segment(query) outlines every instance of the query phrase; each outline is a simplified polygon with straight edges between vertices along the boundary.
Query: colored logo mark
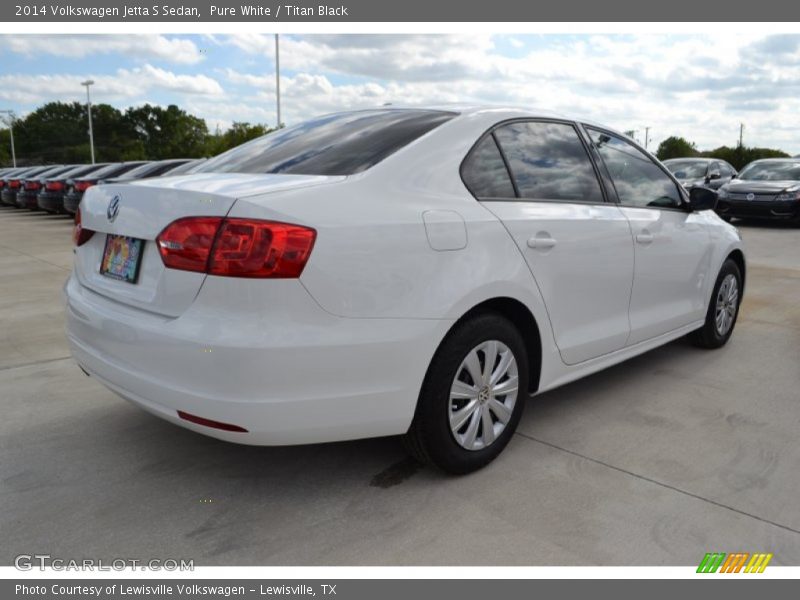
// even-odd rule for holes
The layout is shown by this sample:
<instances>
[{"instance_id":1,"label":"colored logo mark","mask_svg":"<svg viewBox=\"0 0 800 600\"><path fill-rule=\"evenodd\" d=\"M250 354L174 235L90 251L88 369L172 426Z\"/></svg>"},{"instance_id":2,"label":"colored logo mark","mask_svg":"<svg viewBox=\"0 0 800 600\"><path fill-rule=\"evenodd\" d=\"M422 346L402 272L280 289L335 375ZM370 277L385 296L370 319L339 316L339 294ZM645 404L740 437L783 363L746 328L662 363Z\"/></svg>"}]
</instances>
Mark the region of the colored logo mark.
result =
<instances>
[{"instance_id":1,"label":"colored logo mark","mask_svg":"<svg viewBox=\"0 0 800 600\"><path fill-rule=\"evenodd\" d=\"M700 573L763 573L773 556L773 553L733 553L729 554L723 553L706 553L695 572Z\"/></svg>"}]
</instances>

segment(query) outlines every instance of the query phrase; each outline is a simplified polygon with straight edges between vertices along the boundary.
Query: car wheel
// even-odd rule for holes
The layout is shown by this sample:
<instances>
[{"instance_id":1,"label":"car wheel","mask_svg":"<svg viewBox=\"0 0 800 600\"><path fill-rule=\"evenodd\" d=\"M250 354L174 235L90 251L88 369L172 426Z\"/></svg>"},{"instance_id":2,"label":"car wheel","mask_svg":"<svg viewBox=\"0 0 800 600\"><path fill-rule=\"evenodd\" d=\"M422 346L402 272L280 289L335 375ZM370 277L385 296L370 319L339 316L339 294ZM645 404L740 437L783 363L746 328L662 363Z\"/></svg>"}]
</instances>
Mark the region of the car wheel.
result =
<instances>
[{"instance_id":1,"label":"car wheel","mask_svg":"<svg viewBox=\"0 0 800 600\"><path fill-rule=\"evenodd\" d=\"M484 313L457 325L447 336L434 356L424 380L412 425L404 438L405 445L417 459L451 473L462 474L477 470L492 461L506 447L518 424L527 396L529 373L527 350L521 334L509 320L496 313Z\"/></svg>"},{"instance_id":2,"label":"car wheel","mask_svg":"<svg viewBox=\"0 0 800 600\"><path fill-rule=\"evenodd\" d=\"M723 346L731 336L737 319L741 300L742 280L740 271L736 263L728 258L723 265L717 278L703 327L690 334L692 341L699 347L714 349Z\"/></svg>"}]
</instances>

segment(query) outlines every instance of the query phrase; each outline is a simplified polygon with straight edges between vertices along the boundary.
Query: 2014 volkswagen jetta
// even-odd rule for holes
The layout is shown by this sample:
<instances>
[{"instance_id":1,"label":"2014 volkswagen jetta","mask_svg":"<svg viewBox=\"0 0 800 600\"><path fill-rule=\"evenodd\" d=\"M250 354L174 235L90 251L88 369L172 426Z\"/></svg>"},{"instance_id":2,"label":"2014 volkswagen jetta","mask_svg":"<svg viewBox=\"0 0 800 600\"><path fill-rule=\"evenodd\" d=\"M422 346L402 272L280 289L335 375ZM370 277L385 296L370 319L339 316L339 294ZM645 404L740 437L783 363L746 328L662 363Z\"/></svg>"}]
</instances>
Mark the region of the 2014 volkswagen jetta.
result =
<instances>
[{"instance_id":1,"label":"2014 volkswagen jetta","mask_svg":"<svg viewBox=\"0 0 800 600\"><path fill-rule=\"evenodd\" d=\"M415 455L450 472L467 472L483 466L502 451L518 423L526 398L605 368L689 333L699 345L713 349L726 343L734 328L746 274L740 235L711 211L717 194L701 187L688 194L665 168L632 141L607 128L550 114L511 109L467 107L456 110L387 108L327 115L249 142L208 161L198 174L89 188L76 215L74 270L65 287L68 337L74 356L83 369L122 397L171 422L227 441L267 445L308 443L402 434Z\"/></svg>"}]
</instances>

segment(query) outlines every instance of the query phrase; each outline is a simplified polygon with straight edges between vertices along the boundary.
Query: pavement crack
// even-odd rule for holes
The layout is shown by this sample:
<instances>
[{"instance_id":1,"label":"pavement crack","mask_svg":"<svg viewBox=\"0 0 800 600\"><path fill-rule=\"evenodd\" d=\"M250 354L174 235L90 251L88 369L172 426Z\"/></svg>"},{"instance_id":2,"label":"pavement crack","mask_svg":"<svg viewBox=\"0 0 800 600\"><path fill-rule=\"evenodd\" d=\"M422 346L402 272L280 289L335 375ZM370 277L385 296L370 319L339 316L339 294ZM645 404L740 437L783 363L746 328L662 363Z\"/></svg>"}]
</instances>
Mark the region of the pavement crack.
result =
<instances>
[{"instance_id":1,"label":"pavement crack","mask_svg":"<svg viewBox=\"0 0 800 600\"><path fill-rule=\"evenodd\" d=\"M0 367L0 372L14 369L21 368L46 364L66 360L72 358L70 355L61 357L30 362Z\"/></svg>"},{"instance_id":2,"label":"pavement crack","mask_svg":"<svg viewBox=\"0 0 800 600\"><path fill-rule=\"evenodd\" d=\"M800 534L800 530L770 520L685 490L669 484L628 470L580 453L540 439L524 433L517 431L516 435L559 451L578 457L596 464L678 493L735 513L796 534Z\"/></svg>"}]
</instances>

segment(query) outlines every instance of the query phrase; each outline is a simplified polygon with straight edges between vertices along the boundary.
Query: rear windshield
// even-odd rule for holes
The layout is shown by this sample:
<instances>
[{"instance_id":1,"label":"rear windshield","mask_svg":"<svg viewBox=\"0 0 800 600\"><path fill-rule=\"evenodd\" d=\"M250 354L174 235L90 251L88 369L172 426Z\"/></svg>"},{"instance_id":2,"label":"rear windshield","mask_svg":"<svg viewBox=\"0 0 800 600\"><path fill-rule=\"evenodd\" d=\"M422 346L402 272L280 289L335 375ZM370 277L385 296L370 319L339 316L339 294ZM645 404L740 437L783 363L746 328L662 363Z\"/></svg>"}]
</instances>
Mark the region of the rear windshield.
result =
<instances>
[{"instance_id":1,"label":"rear windshield","mask_svg":"<svg viewBox=\"0 0 800 600\"><path fill-rule=\"evenodd\" d=\"M145 164L141 161L125 163L113 163L103 168L91 173L91 177L101 179L101 178L112 177L125 173L135 168L140 165Z\"/></svg>"},{"instance_id":2,"label":"rear windshield","mask_svg":"<svg viewBox=\"0 0 800 600\"><path fill-rule=\"evenodd\" d=\"M313 175L350 175L366 170L416 139L454 117L456 112L402 109L379 109L328 115L261 137L237 147L207 161L195 172L279 173Z\"/></svg>"}]
</instances>

